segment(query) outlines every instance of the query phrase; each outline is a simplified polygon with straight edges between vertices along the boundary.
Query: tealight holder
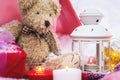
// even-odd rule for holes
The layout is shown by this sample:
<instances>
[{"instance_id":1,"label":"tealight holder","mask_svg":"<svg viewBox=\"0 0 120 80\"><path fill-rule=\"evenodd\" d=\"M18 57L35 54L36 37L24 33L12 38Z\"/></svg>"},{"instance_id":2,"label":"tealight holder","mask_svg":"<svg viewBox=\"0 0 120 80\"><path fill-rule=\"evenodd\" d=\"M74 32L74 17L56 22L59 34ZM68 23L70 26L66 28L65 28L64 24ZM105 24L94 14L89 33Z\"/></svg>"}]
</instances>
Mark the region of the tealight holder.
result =
<instances>
[{"instance_id":1,"label":"tealight holder","mask_svg":"<svg viewBox=\"0 0 120 80\"><path fill-rule=\"evenodd\" d=\"M31 70L27 71L27 74L26 74L29 80L53 80L53 72L49 70L45 70L44 66L35 66L33 70Z\"/></svg>"}]
</instances>

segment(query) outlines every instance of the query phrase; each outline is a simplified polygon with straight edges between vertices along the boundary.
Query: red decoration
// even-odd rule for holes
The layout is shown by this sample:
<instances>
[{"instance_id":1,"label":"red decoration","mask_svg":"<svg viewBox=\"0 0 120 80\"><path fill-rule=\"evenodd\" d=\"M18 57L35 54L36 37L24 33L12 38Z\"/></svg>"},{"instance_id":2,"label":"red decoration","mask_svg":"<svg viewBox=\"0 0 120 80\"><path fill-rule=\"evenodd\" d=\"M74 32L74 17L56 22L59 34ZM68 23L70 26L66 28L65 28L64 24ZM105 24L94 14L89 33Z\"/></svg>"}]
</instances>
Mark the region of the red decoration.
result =
<instances>
[{"instance_id":1,"label":"red decoration","mask_svg":"<svg viewBox=\"0 0 120 80\"><path fill-rule=\"evenodd\" d=\"M26 59L26 55L24 51L17 45L14 43L13 44L9 43L7 44L11 46L8 47L9 46L5 46L6 48L3 50L5 51L0 54L1 56L0 57L5 57L6 56L6 59L0 59L1 60L3 61L6 60L4 67L4 70L2 72L4 73L1 75L0 76L5 77L20 78L22 78L24 76L25 72L25 67ZM0 65L2 66L1 63ZM6 55L4 55L5 53Z\"/></svg>"},{"instance_id":2,"label":"red decoration","mask_svg":"<svg viewBox=\"0 0 120 80\"><path fill-rule=\"evenodd\" d=\"M27 76L29 80L53 80L53 76L52 71L48 71L46 70L41 73L36 72L35 70L32 70L27 72Z\"/></svg>"},{"instance_id":3,"label":"red decoration","mask_svg":"<svg viewBox=\"0 0 120 80\"><path fill-rule=\"evenodd\" d=\"M90 75L90 72L82 72L82 80L88 80L88 76Z\"/></svg>"}]
</instances>

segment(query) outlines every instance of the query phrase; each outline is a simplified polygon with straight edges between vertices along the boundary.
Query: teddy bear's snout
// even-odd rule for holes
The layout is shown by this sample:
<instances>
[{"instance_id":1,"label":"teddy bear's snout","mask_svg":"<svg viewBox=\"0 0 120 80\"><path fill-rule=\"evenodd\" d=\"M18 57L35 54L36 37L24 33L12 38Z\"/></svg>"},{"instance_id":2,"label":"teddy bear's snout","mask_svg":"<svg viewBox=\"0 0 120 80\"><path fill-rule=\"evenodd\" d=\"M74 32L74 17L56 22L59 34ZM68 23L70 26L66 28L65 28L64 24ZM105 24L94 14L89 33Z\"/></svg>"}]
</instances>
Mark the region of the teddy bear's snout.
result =
<instances>
[{"instance_id":1,"label":"teddy bear's snout","mask_svg":"<svg viewBox=\"0 0 120 80\"><path fill-rule=\"evenodd\" d=\"M50 24L50 22L46 20L45 21L45 25L47 28Z\"/></svg>"}]
</instances>

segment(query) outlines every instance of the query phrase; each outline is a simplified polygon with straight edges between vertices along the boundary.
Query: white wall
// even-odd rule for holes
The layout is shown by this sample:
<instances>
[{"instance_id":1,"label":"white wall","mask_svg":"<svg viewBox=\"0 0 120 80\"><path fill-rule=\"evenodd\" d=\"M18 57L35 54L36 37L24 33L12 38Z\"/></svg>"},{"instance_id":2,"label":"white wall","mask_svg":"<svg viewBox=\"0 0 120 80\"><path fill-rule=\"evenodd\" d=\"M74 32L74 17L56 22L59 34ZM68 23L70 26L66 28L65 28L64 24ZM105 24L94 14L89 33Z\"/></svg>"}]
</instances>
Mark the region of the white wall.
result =
<instances>
[{"instance_id":1,"label":"white wall","mask_svg":"<svg viewBox=\"0 0 120 80\"><path fill-rule=\"evenodd\" d=\"M119 37L120 39L120 0L71 0L71 1L76 12L79 17L79 13L83 11L85 9L96 9L103 13L104 16L100 24L101 25L109 29L109 30L113 35L113 39L114 37L117 38Z\"/></svg>"}]
</instances>

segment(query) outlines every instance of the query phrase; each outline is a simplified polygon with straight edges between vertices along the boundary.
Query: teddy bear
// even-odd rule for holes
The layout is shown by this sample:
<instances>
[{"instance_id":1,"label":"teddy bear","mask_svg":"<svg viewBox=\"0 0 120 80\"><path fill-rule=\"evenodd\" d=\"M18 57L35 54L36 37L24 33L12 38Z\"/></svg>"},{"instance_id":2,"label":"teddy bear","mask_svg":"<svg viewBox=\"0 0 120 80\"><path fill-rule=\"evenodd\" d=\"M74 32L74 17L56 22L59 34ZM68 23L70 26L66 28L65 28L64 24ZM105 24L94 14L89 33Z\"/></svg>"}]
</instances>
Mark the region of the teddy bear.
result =
<instances>
[{"instance_id":1,"label":"teddy bear","mask_svg":"<svg viewBox=\"0 0 120 80\"><path fill-rule=\"evenodd\" d=\"M17 44L26 52L27 56L26 62L27 68L27 69L31 69L34 65L40 65L44 63L45 63L46 66L52 66L51 70L52 69L56 69L63 68L67 65L70 67L74 67L78 68L80 65L80 57L78 54L74 54L68 53L69 54L60 55L60 49L58 46L58 41L56 41L56 37L54 33L54 32L51 31L51 25L53 25L53 23L56 17L59 16L61 10L60 5L59 3L54 0L18 0L19 6L19 7L21 14L22 21L21 23L15 20L11 21L11 22L4 25L0 28L4 28L11 32L14 35L16 39ZM55 60L51 60L50 61L49 56L51 52L55 54L54 55L58 56Z\"/></svg>"},{"instance_id":2,"label":"teddy bear","mask_svg":"<svg viewBox=\"0 0 120 80\"><path fill-rule=\"evenodd\" d=\"M45 59L49 56L50 52L52 52L56 55L59 55L59 49L58 49L54 33L50 30L51 26L53 23L55 19L60 13L60 6L58 2L53 0L18 0L18 5L20 10L22 21L22 23L20 23L17 21L16 20L11 22L4 25L4 29L5 28L9 31L15 36L17 44L25 51L27 55L27 59L26 62L28 66L37 65L42 64L40 63L45 62Z\"/></svg>"}]
</instances>

